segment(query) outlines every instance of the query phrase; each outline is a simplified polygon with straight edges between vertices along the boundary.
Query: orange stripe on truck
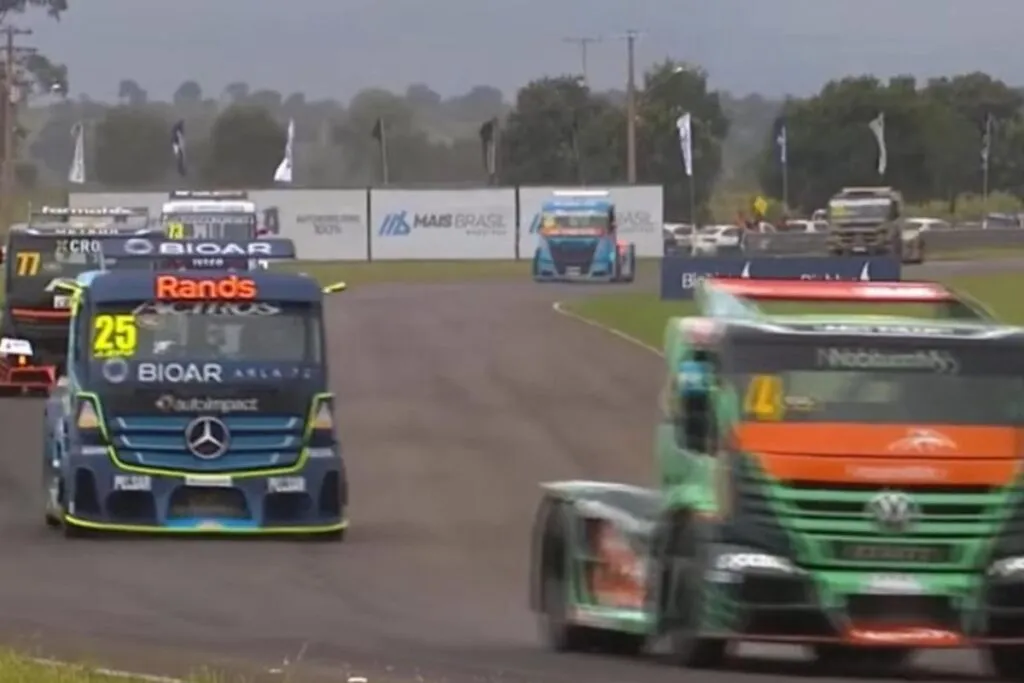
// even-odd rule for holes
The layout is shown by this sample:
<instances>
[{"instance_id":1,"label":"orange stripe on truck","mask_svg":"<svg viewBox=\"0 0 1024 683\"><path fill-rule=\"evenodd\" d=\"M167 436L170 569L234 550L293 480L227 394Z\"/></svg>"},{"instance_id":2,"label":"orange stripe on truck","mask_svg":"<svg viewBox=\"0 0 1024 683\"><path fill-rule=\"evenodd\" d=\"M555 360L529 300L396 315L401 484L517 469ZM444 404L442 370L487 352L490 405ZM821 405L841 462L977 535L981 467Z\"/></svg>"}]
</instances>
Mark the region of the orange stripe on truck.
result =
<instances>
[{"instance_id":1,"label":"orange stripe on truck","mask_svg":"<svg viewBox=\"0 0 1024 683\"><path fill-rule=\"evenodd\" d=\"M744 423L736 429L737 446L743 451L755 455L765 473L780 480L843 483L874 483L886 485L976 485L1003 486L1014 480L1020 473L1022 430L1006 427L922 425L871 425L840 423L798 424L774 424Z\"/></svg>"}]
</instances>

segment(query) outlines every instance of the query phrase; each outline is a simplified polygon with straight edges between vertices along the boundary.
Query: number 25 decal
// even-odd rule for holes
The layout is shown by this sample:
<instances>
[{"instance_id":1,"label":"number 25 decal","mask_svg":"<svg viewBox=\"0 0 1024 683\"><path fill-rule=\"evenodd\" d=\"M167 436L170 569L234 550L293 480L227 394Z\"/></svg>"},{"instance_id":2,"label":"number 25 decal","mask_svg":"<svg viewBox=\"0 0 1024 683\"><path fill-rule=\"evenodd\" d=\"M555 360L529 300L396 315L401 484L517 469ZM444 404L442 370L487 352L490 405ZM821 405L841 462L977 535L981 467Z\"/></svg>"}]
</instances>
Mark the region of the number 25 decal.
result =
<instances>
[{"instance_id":1,"label":"number 25 decal","mask_svg":"<svg viewBox=\"0 0 1024 683\"><path fill-rule=\"evenodd\" d=\"M102 357L130 356L134 354L137 344L137 331L133 315L127 314L114 315L108 314L97 315L94 321L93 351L95 356Z\"/></svg>"},{"instance_id":2,"label":"number 25 decal","mask_svg":"<svg viewBox=\"0 0 1024 683\"><path fill-rule=\"evenodd\" d=\"M782 379L776 375L762 375L752 376L746 392L743 409L745 414L752 415L758 420L769 421L778 421L782 419L783 413L782 395L783 391Z\"/></svg>"}]
</instances>

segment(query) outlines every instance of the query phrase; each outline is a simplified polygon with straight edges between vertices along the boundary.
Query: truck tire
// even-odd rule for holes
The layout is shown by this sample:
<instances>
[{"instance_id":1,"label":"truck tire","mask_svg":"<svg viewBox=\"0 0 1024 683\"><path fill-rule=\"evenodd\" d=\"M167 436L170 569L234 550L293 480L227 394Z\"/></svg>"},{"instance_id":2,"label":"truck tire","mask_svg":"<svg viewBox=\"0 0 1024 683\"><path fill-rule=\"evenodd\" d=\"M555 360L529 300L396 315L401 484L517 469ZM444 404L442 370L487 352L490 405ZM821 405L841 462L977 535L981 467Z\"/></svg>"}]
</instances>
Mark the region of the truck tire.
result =
<instances>
[{"instance_id":1,"label":"truck tire","mask_svg":"<svg viewBox=\"0 0 1024 683\"><path fill-rule=\"evenodd\" d=\"M985 653L989 666L993 673L999 680L1008 681L1024 681L1024 661L1021 657L1019 647L1007 645L993 645L988 647Z\"/></svg>"},{"instance_id":2,"label":"truck tire","mask_svg":"<svg viewBox=\"0 0 1024 683\"><path fill-rule=\"evenodd\" d=\"M850 676L864 674L888 677L897 677L906 667L914 652L912 649L896 647L878 648L850 647L839 644L819 644L812 647L816 667L824 674L843 676Z\"/></svg>"},{"instance_id":3,"label":"truck tire","mask_svg":"<svg viewBox=\"0 0 1024 683\"><path fill-rule=\"evenodd\" d=\"M665 523L662 537L656 540L659 560L656 564L661 570L658 604L659 615L663 630L669 644L669 659L677 665L695 669L716 669L725 666L730 653L730 643L727 639L702 637L699 632L705 600L704 579L707 561L693 517L685 512L676 512Z\"/></svg>"}]
</instances>

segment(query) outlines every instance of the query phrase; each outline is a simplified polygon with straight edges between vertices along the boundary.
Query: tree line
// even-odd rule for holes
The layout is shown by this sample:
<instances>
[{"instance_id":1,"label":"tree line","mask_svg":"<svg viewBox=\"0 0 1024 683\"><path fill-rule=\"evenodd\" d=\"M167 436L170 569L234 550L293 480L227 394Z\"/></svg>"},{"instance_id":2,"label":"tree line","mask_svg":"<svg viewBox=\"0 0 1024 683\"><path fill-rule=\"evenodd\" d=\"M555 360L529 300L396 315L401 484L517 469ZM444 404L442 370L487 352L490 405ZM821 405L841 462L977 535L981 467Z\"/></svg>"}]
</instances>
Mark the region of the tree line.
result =
<instances>
[{"instance_id":1,"label":"tree line","mask_svg":"<svg viewBox=\"0 0 1024 683\"><path fill-rule=\"evenodd\" d=\"M596 184L624 182L626 167L626 118L624 93L591 91L576 75L537 79L519 90L512 104L505 103L499 90L482 86L453 101L446 101L425 86L414 86L403 96L381 90L362 91L345 108L266 90L250 90L244 83L233 84L216 98L208 98L196 81L183 83L170 103L152 101L137 83L126 79L119 85L120 102L113 107L82 100L55 105L45 129L37 136L33 150L37 157L57 158L56 171L66 170L72 144L68 132L76 122L85 121L87 177L101 186L144 189L172 182L175 176L169 133L175 122L184 119L192 182L215 186L271 187L273 172L282 156L288 120L296 121L296 182L306 187L380 183L380 139L373 132L382 121L386 133L389 180L392 184L479 184L492 180L505 184ZM637 171L639 183L665 183L671 208L688 212L690 195L683 177L675 121L684 111L694 115L694 153L697 166L695 197L700 204L710 195L722 164L722 142L730 129L717 92L710 90L703 69L667 60L644 73L636 99ZM496 164L489 169L484 154L489 144L495 145Z\"/></svg>"},{"instance_id":2,"label":"tree line","mask_svg":"<svg viewBox=\"0 0 1024 683\"><path fill-rule=\"evenodd\" d=\"M88 176L95 184L128 188L160 187L175 180L174 163L170 150L170 131L175 121L184 120L190 158L190 184L268 186L283 150L287 121L296 121L296 183L308 187L356 186L381 182L380 141L372 133L382 122L386 129L389 181L394 184L478 184L491 180L511 184L622 183L626 178L626 97L622 91L594 92L576 75L534 79L507 103L498 89L484 85L445 99L424 84L411 85L403 95L377 89L362 90L348 104L232 83L218 93L206 93L196 79L182 82L169 102L155 101L137 81L125 78L118 83L118 102L112 106L85 98L60 100L43 107L23 107L17 139L20 145L19 181L32 185L41 168L44 183L64 182L72 152L71 128L80 122L86 127ZM980 193L987 176L987 189L1024 197L1024 93L981 72L917 82L913 77L850 77L829 82L813 97L776 100L755 95L739 98L709 88L707 73L698 66L668 59L642 74L636 96L637 180L665 185L669 216L690 216L690 187L683 168L675 122L682 113L691 113L694 157L693 199L704 213L713 192L723 187L782 199L785 166L790 210L808 212L821 206L838 187L854 184L887 184L900 189L909 201L945 200L952 206L963 193ZM27 50L19 74L35 95L67 91L68 68ZM28 10L44 11L57 19L68 7L67 0L0 0L0 26ZM885 115L888 165L883 177L876 171L877 149L867 124L879 114ZM490 178L485 147L493 142L496 177ZM778 135L786 127L787 163L781 164ZM986 174L982 162L982 149L988 150Z\"/></svg>"},{"instance_id":3,"label":"tree line","mask_svg":"<svg viewBox=\"0 0 1024 683\"><path fill-rule=\"evenodd\" d=\"M954 213L957 197L967 193L981 194L986 189L1024 197L1024 97L1020 91L982 72L917 82L912 76L900 76L884 81L872 76L850 77L828 83L813 97L786 101L771 130L766 133L758 163L760 184L764 192L781 199L784 165L788 174L789 206L809 211L824 205L830 195L844 185L890 185L900 190L908 201L945 200ZM888 164L883 176L877 172L878 147L867 123L884 113ZM780 157L779 132L786 127L787 152L785 166Z\"/></svg>"}]
</instances>

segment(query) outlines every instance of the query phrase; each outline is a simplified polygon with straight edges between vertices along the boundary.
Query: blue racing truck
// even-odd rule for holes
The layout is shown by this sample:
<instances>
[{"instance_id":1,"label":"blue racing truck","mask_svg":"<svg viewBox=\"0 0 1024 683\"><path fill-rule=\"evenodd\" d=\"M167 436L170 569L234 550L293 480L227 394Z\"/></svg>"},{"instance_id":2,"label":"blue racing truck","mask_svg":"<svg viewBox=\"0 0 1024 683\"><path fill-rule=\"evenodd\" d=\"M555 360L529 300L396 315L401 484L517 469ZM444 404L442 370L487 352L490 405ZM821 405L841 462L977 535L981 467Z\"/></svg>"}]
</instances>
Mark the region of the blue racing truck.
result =
<instances>
[{"instance_id":1,"label":"blue racing truck","mask_svg":"<svg viewBox=\"0 0 1024 683\"><path fill-rule=\"evenodd\" d=\"M534 281L574 281L633 282L635 275L635 245L618 241L615 204L607 191L555 191L552 198L543 203L539 214L538 243L533 257L532 272Z\"/></svg>"},{"instance_id":2,"label":"blue racing truck","mask_svg":"<svg viewBox=\"0 0 1024 683\"><path fill-rule=\"evenodd\" d=\"M347 481L335 425L333 397L329 390L323 311L324 293L343 290L341 283L323 289L311 278L299 274L258 271L120 269L88 272L58 284L72 298L67 371L46 401L43 445L46 523L72 537L93 532L250 534L288 534L311 538L342 539L346 527ZM192 240L188 243L205 257L232 256L238 252L268 258L295 251L289 240L267 239L244 243ZM104 242L103 251L113 259L161 259L163 237Z\"/></svg>"}]
</instances>

